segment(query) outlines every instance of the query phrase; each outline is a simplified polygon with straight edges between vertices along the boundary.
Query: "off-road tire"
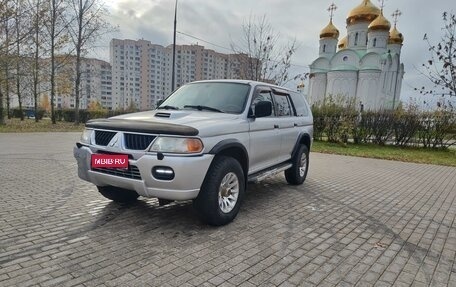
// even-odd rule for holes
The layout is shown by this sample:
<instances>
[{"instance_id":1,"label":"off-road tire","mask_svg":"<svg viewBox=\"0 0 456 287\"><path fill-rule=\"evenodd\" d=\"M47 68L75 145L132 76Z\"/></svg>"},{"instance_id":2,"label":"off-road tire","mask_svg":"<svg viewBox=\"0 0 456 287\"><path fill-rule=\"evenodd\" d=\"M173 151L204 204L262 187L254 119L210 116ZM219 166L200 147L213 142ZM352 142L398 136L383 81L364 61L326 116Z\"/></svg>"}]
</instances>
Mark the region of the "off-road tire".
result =
<instances>
[{"instance_id":1,"label":"off-road tire","mask_svg":"<svg viewBox=\"0 0 456 287\"><path fill-rule=\"evenodd\" d=\"M285 177L288 183L292 185L298 185L302 184L305 180L307 175L309 163L309 152L307 146L301 144L295 156L292 159L292 167L291 167L285 171ZM305 169L303 173L301 169L302 157L305 157Z\"/></svg>"},{"instance_id":2,"label":"off-road tire","mask_svg":"<svg viewBox=\"0 0 456 287\"><path fill-rule=\"evenodd\" d=\"M136 201L139 196L135 191L128 190L117 187L111 186L97 186L99 192L105 197L115 202L120 203L130 203Z\"/></svg>"},{"instance_id":3,"label":"off-road tire","mask_svg":"<svg viewBox=\"0 0 456 287\"><path fill-rule=\"evenodd\" d=\"M245 177L241 166L239 162L233 158L225 156L216 156L207 173L197 198L193 201L193 205L200 218L209 225L218 226L224 225L230 223L236 216L239 211L245 192ZM239 190L237 199L233 209L227 213L223 212L219 204L219 190L223 179L231 173L237 177Z\"/></svg>"}]
</instances>

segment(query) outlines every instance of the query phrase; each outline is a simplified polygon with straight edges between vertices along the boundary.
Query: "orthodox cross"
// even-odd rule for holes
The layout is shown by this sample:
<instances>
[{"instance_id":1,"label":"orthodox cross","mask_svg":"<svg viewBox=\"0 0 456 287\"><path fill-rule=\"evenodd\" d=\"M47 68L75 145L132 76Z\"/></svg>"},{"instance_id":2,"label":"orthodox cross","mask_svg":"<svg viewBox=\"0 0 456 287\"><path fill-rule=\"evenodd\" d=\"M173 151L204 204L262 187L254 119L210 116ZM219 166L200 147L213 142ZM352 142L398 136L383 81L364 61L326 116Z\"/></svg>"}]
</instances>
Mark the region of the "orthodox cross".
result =
<instances>
[{"instance_id":1,"label":"orthodox cross","mask_svg":"<svg viewBox=\"0 0 456 287\"><path fill-rule=\"evenodd\" d=\"M387 0L378 0L380 3L380 4L381 9L382 13L385 6L385 1Z\"/></svg>"},{"instance_id":2,"label":"orthodox cross","mask_svg":"<svg viewBox=\"0 0 456 287\"><path fill-rule=\"evenodd\" d=\"M330 18L331 22L334 14L334 11L337 10L337 6L333 3L332 3L327 10L330 14Z\"/></svg>"},{"instance_id":3,"label":"orthodox cross","mask_svg":"<svg viewBox=\"0 0 456 287\"><path fill-rule=\"evenodd\" d=\"M395 27L398 21L398 18L402 15L401 11L397 9L392 15L392 16L394 19L394 25Z\"/></svg>"}]
</instances>

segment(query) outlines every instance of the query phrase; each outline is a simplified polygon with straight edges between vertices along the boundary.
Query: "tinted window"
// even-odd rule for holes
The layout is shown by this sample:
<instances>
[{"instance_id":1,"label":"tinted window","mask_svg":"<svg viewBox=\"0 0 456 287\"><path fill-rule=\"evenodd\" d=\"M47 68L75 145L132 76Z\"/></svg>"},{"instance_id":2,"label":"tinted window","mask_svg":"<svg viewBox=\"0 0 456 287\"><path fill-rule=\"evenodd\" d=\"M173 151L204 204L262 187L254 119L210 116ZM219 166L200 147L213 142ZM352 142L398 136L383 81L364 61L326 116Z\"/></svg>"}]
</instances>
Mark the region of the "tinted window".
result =
<instances>
[{"instance_id":1,"label":"tinted window","mask_svg":"<svg viewBox=\"0 0 456 287\"><path fill-rule=\"evenodd\" d=\"M307 105L305 99L303 95L299 93L291 93L291 97L296 111L296 115L299 116L308 116L308 110Z\"/></svg>"},{"instance_id":2,"label":"tinted window","mask_svg":"<svg viewBox=\"0 0 456 287\"><path fill-rule=\"evenodd\" d=\"M262 101L266 101L271 102L272 106L274 106L273 99L272 101L272 96L270 91L262 91L256 95L252 101L252 103L251 105L254 112L255 110L255 105L260 102ZM275 116L274 110L273 108L271 116Z\"/></svg>"},{"instance_id":3,"label":"tinted window","mask_svg":"<svg viewBox=\"0 0 456 287\"><path fill-rule=\"evenodd\" d=\"M275 108L277 116L291 116L293 115L291 107L287 95L280 95L274 94L275 106Z\"/></svg>"},{"instance_id":4,"label":"tinted window","mask_svg":"<svg viewBox=\"0 0 456 287\"><path fill-rule=\"evenodd\" d=\"M159 107L171 106L180 109L185 109L185 106L205 106L217 109L227 113L234 113L239 114L244 110L245 104L249 94L250 86L246 84L234 83L210 82L203 82L184 85L176 91L163 102Z\"/></svg>"}]
</instances>

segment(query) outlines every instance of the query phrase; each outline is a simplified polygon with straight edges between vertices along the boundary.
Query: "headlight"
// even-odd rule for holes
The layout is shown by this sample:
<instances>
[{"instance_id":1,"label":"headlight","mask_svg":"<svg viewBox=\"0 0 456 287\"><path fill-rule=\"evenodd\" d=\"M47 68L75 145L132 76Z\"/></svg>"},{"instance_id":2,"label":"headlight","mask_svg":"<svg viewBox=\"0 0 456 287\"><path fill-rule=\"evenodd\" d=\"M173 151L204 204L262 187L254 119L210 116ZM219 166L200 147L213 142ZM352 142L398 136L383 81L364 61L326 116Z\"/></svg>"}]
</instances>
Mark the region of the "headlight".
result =
<instances>
[{"instance_id":1,"label":"headlight","mask_svg":"<svg viewBox=\"0 0 456 287\"><path fill-rule=\"evenodd\" d=\"M150 151L154 152L175 153L185 153L183 154L198 153L203 150L203 144L200 139L194 138L184 138L162 137L158 137L155 141L150 150Z\"/></svg>"},{"instance_id":2,"label":"headlight","mask_svg":"<svg viewBox=\"0 0 456 287\"><path fill-rule=\"evenodd\" d=\"M81 143L90 144L91 144L91 138L93 131L92 129L84 129L84 131L83 131L80 139Z\"/></svg>"}]
</instances>

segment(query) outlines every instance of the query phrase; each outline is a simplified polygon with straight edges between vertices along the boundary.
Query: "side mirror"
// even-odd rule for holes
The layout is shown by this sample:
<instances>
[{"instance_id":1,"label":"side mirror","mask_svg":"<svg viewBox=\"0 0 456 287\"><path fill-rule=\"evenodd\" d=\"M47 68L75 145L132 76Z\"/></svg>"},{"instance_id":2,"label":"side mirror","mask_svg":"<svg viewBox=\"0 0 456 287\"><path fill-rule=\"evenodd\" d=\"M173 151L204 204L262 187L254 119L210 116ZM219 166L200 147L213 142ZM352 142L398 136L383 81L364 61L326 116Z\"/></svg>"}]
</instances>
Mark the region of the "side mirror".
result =
<instances>
[{"instance_id":1,"label":"side mirror","mask_svg":"<svg viewBox=\"0 0 456 287\"><path fill-rule=\"evenodd\" d=\"M253 115L257 118L270 116L272 113L272 103L269 101L259 101L255 106L255 115Z\"/></svg>"}]
</instances>

